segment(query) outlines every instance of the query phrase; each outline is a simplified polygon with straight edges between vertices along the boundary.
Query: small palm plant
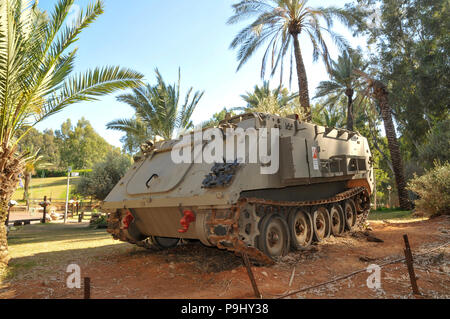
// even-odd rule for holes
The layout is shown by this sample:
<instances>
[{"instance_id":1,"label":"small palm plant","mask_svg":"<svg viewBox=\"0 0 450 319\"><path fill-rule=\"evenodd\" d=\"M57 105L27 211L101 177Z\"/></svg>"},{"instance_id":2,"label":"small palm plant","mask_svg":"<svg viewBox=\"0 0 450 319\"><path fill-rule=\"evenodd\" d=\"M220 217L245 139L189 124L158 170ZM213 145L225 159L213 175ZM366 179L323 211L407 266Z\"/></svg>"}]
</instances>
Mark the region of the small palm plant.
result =
<instances>
[{"instance_id":1,"label":"small palm plant","mask_svg":"<svg viewBox=\"0 0 450 319\"><path fill-rule=\"evenodd\" d=\"M29 191L33 174L36 174L36 170L51 166L52 164L46 161L44 157L40 154L40 150L34 151L32 147L28 152L30 155L25 162L25 165L22 173L24 180L24 189L23 198L27 203L27 207L29 207L29 201L30 191Z\"/></svg>"},{"instance_id":2,"label":"small palm plant","mask_svg":"<svg viewBox=\"0 0 450 319\"><path fill-rule=\"evenodd\" d=\"M335 7L323 8L314 8L307 5L308 0L243 0L233 6L234 14L227 22L231 24L238 23L245 19L255 17L254 21L239 32L230 45L234 49L238 49L239 70L260 47L266 44L261 67L261 77L264 78L266 65L270 62L272 77L280 66L280 83L283 76L283 65L285 56L290 55L290 79L292 79L293 62L295 58L299 91L299 100L307 120L311 120L311 112L307 76L300 43L300 36L305 35L313 45L313 60L316 61L322 56L325 65L329 68L331 62L328 48L324 38L324 33L328 34L341 49L348 49L347 41L332 30L334 16L348 25L352 18L350 14L344 10ZM322 25L326 22L326 27Z\"/></svg>"},{"instance_id":3,"label":"small palm plant","mask_svg":"<svg viewBox=\"0 0 450 319\"><path fill-rule=\"evenodd\" d=\"M298 93L290 94L287 89L280 86L274 89L270 89L270 85L269 81L264 81L262 86L255 85L253 92L248 92L240 97L247 103L247 106L235 108L232 110L248 112L257 112L274 114L279 115L286 115L294 113L293 107L295 103L293 103L296 98L298 98Z\"/></svg>"},{"instance_id":4,"label":"small palm plant","mask_svg":"<svg viewBox=\"0 0 450 319\"><path fill-rule=\"evenodd\" d=\"M24 154L29 154L24 161L25 163L24 168L22 173L23 179L23 185L24 191L22 200L26 202L26 210L28 213L30 206L30 188L33 174L36 174L36 170L52 166L52 163L47 162L44 157L40 154L40 150L35 151L32 146L30 149L24 152Z\"/></svg>"},{"instance_id":5,"label":"small palm plant","mask_svg":"<svg viewBox=\"0 0 450 319\"><path fill-rule=\"evenodd\" d=\"M117 100L125 103L131 106L135 111L135 116L131 119L121 119L115 120L107 124L107 129L118 130L135 136L137 140L150 139L154 139L159 136L165 139L171 139L175 133L179 133L192 127L191 116L203 95L203 92L196 91L191 98L193 88L191 87L187 92L183 104L180 106L180 84L181 76L179 71L177 84L167 85L159 72L156 68L157 85L148 84L134 89L132 93L118 96Z\"/></svg>"},{"instance_id":6,"label":"small palm plant","mask_svg":"<svg viewBox=\"0 0 450 319\"><path fill-rule=\"evenodd\" d=\"M77 49L74 45L82 31L91 25L103 11L103 1L97 0L81 11L76 21L72 25L65 22L75 0L59 0L50 14L40 11L35 1L31 6L30 1L20 0L0 1L0 266L8 263L8 254L5 223L8 204L16 188L28 154L19 153L17 147L20 140L30 131L33 126L75 102L96 101L99 97L122 89L139 86L143 75L132 70L113 66L92 69L82 74L72 75Z\"/></svg>"}]
</instances>

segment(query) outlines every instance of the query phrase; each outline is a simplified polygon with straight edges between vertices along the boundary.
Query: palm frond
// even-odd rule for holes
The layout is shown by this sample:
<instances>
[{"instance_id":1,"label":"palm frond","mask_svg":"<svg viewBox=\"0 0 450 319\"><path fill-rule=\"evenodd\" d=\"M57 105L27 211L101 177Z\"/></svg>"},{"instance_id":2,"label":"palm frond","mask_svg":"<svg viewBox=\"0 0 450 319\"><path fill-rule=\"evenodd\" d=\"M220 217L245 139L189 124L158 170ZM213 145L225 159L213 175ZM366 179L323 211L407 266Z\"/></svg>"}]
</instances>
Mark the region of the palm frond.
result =
<instances>
[{"instance_id":1,"label":"palm frond","mask_svg":"<svg viewBox=\"0 0 450 319\"><path fill-rule=\"evenodd\" d=\"M270 11L276 8L267 3L267 1L259 0L245 0L233 5L232 6L234 11L234 15L226 22L229 24L233 24L237 23L254 15L258 14L262 11Z\"/></svg>"},{"instance_id":2,"label":"palm frond","mask_svg":"<svg viewBox=\"0 0 450 319\"><path fill-rule=\"evenodd\" d=\"M343 86L343 85L337 82L333 81L321 81L318 86L316 90L316 95L312 98L314 99L323 97L330 94L335 93L339 90L342 90Z\"/></svg>"},{"instance_id":3,"label":"palm frond","mask_svg":"<svg viewBox=\"0 0 450 319\"><path fill-rule=\"evenodd\" d=\"M147 137L151 135L151 128L144 123L140 120L135 118L131 119L118 119L110 122L106 125L108 129L120 131L132 134L136 136L143 137Z\"/></svg>"},{"instance_id":4,"label":"palm frond","mask_svg":"<svg viewBox=\"0 0 450 319\"><path fill-rule=\"evenodd\" d=\"M77 21L71 25L66 25L66 19L75 0L58 0L50 14L40 11L36 2L14 0L0 1L0 143L13 146L17 144L29 131L35 124L60 111L71 104L83 101L96 101L100 96L114 92L120 89L138 87L143 76L139 73L128 69L117 67L108 67L98 68L70 77L73 70L77 49L68 50L75 42L81 32L92 24L103 11L103 2L99 0L95 1L80 12Z\"/></svg>"},{"instance_id":5,"label":"palm frond","mask_svg":"<svg viewBox=\"0 0 450 319\"><path fill-rule=\"evenodd\" d=\"M36 114L36 123L60 111L67 106L74 103L82 101L96 101L101 96L112 93L118 90L139 86L144 75L130 69L110 66L110 67L96 68L85 73L73 76L64 83L58 95L55 94L52 98L48 100L41 114Z\"/></svg>"}]
</instances>

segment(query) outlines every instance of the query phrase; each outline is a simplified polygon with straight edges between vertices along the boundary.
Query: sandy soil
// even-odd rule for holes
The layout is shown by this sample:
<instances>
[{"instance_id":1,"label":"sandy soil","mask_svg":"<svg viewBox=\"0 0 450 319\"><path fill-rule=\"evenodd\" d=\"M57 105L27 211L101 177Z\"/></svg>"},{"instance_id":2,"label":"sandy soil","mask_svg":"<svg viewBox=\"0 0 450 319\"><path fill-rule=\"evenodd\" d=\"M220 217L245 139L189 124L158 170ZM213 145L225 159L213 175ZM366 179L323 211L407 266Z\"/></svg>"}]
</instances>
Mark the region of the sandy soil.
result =
<instances>
[{"instance_id":1,"label":"sandy soil","mask_svg":"<svg viewBox=\"0 0 450 319\"><path fill-rule=\"evenodd\" d=\"M428 253L415 258L415 267L419 288L424 298L450 298L450 245L445 246L431 252L434 248L450 243L450 217L443 216L429 220L411 223L371 222L372 235L385 241L381 243L367 241L367 236L357 233L329 239L304 252L292 253L284 257L275 265L268 267L253 267L253 271L264 298L275 298L292 291L314 285L365 268L371 264L380 264L403 257L403 234L408 234L413 254ZM240 259L231 253L213 248L208 248L198 243L188 243L167 251L157 252L131 247L127 250L114 254L105 254L92 261L80 259L75 261L81 266L82 277L91 277L92 298L254 298L253 292L247 273ZM405 263L401 262L383 267L381 271L381 289L372 290L367 287L366 280L370 274L365 271L349 278L289 297L290 298L413 298L408 273ZM36 278L20 278L10 281L0 292L0 298L83 298L83 289L67 289L66 284L66 265L54 265L51 273L46 273ZM292 285L288 284L293 274Z\"/></svg>"}]
</instances>

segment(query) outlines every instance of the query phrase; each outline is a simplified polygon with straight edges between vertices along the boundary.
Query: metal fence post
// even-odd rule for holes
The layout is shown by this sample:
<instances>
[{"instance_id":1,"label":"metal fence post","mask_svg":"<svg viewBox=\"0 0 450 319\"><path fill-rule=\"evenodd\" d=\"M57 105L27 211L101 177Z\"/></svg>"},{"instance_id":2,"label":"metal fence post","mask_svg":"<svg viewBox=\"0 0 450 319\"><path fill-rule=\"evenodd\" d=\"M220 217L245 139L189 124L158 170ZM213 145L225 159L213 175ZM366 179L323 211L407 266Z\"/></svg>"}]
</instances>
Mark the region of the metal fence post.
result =
<instances>
[{"instance_id":1,"label":"metal fence post","mask_svg":"<svg viewBox=\"0 0 450 319\"><path fill-rule=\"evenodd\" d=\"M413 292L416 295L420 295L420 292L418 288L417 281L417 277L416 279L413 263L413 258L407 234L403 235L403 236L405 244L405 248L404 251L408 270L410 279Z\"/></svg>"}]
</instances>

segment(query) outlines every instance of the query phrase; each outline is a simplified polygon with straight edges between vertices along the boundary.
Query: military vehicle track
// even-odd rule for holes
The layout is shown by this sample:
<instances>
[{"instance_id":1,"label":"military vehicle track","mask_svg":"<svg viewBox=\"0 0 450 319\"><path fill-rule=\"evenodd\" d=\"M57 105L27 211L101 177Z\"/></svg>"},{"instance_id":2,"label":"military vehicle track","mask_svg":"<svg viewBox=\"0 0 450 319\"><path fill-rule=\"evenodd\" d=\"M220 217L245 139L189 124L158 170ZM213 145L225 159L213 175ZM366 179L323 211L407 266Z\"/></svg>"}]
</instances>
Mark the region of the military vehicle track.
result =
<instances>
[{"instance_id":1,"label":"military vehicle track","mask_svg":"<svg viewBox=\"0 0 450 319\"><path fill-rule=\"evenodd\" d=\"M208 240L213 245L240 254L245 253L252 259L260 263L269 264L274 262L274 257L282 256L292 250L299 250L307 248L311 243L320 241L332 235L337 236L358 226L362 226L366 219L370 208L370 202L367 190L363 187L356 187L326 199L300 202L265 200L258 198L241 198L237 204L228 209L213 209L206 223L209 229ZM114 214L110 214L108 222L108 232L112 234L114 238L144 247L155 249L162 249L177 246L179 239L165 238L151 236L138 241L129 235L123 224L127 214L125 210L117 210Z\"/></svg>"}]
</instances>

